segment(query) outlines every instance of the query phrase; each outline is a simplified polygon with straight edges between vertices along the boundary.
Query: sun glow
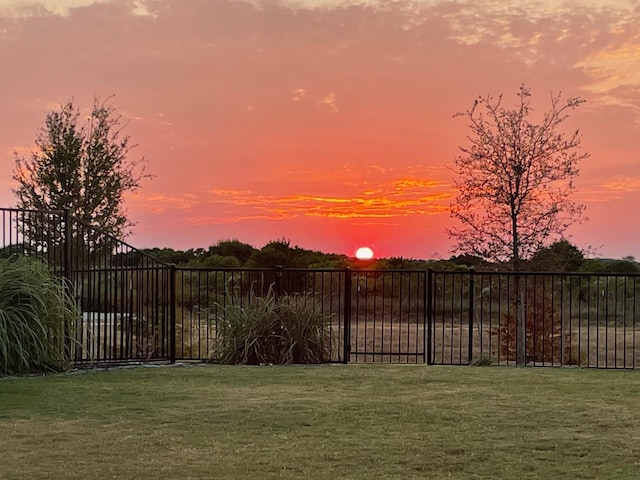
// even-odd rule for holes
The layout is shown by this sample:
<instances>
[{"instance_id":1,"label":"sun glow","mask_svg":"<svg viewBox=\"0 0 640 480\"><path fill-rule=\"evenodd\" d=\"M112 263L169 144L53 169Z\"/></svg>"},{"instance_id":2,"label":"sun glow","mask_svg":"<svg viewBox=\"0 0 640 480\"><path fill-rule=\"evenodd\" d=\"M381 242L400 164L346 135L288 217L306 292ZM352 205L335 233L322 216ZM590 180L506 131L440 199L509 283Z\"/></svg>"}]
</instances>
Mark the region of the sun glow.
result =
<instances>
[{"instance_id":1,"label":"sun glow","mask_svg":"<svg viewBox=\"0 0 640 480\"><path fill-rule=\"evenodd\" d=\"M367 247L361 247L357 249L356 254L355 254L357 259L364 260L368 260L373 258L374 254L373 250L371 248Z\"/></svg>"}]
</instances>

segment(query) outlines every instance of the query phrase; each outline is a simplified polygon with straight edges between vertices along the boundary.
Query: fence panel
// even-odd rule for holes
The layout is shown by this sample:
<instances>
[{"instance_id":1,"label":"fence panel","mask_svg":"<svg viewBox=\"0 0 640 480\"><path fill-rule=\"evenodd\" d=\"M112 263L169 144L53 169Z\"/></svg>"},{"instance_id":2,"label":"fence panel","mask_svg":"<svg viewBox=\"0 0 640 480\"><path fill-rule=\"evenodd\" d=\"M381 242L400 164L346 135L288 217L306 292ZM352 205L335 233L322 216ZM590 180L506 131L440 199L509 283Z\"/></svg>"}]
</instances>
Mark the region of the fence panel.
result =
<instances>
[{"instance_id":1,"label":"fence panel","mask_svg":"<svg viewBox=\"0 0 640 480\"><path fill-rule=\"evenodd\" d=\"M492 272L433 272L433 286L430 297L432 304L430 318L432 333L430 337L431 363L456 365L469 363L483 355L502 365L516 364L516 339L518 335L518 307L524 316L526 361L528 365L543 366L575 365L600 368L636 368L640 359L640 276L621 274L580 274Z\"/></svg>"},{"instance_id":2,"label":"fence panel","mask_svg":"<svg viewBox=\"0 0 640 480\"><path fill-rule=\"evenodd\" d=\"M431 355L429 360L430 364L465 365L471 363L473 352L473 339L470 343L470 337L473 333L472 328L472 320L470 307L473 297L470 293L472 276L465 272L443 271L429 271L431 288L429 293L430 307L430 334L429 338Z\"/></svg>"},{"instance_id":3,"label":"fence panel","mask_svg":"<svg viewBox=\"0 0 640 480\"><path fill-rule=\"evenodd\" d=\"M67 258L64 272L72 283L83 316L77 327L76 363L81 364L161 360L171 360L175 357L172 341L173 320L171 316L171 266L162 263L118 239L112 237L70 216L67 231Z\"/></svg>"},{"instance_id":4,"label":"fence panel","mask_svg":"<svg viewBox=\"0 0 640 480\"><path fill-rule=\"evenodd\" d=\"M350 333L351 361L359 362L425 363L426 359L426 292L427 272L421 271L386 270L355 270L350 273L352 277L351 286Z\"/></svg>"}]
</instances>

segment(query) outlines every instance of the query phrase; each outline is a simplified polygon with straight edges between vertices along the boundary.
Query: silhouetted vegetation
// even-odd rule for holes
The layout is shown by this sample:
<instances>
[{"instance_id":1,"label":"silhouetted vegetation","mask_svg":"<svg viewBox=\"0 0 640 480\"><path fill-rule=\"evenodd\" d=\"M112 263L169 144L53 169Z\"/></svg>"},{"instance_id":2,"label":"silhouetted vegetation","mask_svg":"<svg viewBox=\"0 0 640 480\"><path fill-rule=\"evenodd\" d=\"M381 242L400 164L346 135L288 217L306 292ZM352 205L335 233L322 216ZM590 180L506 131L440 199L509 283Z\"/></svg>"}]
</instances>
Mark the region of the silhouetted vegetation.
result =
<instances>
[{"instance_id":1,"label":"silhouetted vegetation","mask_svg":"<svg viewBox=\"0 0 640 480\"><path fill-rule=\"evenodd\" d=\"M528 263L529 269L533 271L560 272L574 272L578 271L585 261L583 253L575 246L563 239L548 246L540 249L536 252Z\"/></svg>"},{"instance_id":2,"label":"silhouetted vegetation","mask_svg":"<svg viewBox=\"0 0 640 480\"><path fill-rule=\"evenodd\" d=\"M382 258L364 261L341 254L325 253L292 245L290 240L282 239L271 241L259 249L235 239L221 241L207 248L192 248L184 251L167 248L151 248L144 251L161 261L185 267L226 268L273 268L332 269L350 268L360 270L366 269L379 270L425 270L430 268L441 271L474 269L479 272L507 271L512 270L511 262L489 262L475 255L465 254L452 256L448 259L433 259L429 260L398 257ZM567 240L563 239L539 249L530 260L522 263L523 269L530 271L565 273L573 272L596 273L640 273L640 265L631 257L617 260L613 259L586 259L583 252ZM134 262L133 258L117 260L126 263Z\"/></svg>"}]
</instances>

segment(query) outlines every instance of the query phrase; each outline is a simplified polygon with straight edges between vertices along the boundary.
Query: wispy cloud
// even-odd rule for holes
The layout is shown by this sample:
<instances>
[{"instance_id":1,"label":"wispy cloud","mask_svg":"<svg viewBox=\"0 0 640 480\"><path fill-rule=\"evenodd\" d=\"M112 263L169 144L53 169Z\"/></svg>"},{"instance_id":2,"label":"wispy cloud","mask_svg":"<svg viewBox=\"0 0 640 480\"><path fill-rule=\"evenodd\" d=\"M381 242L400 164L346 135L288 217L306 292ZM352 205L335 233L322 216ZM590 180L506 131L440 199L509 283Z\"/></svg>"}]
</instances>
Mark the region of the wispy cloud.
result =
<instances>
[{"instance_id":1,"label":"wispy cloud","mask_svg":"<svg viewBox=\"0 0 640 480\"><path fill-rule=\"evenodd\" d=\"M200 225L207 224L225 224L251 220L269 220L273 221L306 217L344 219L371 219L382 218L387 219L414 216L432 215L446 211L451 193L444 183L433 180L404 178L386 183L380 182L375 185L375 190L362 190L348 196L338 196L303 194L286 195L276 194L267 195L250 190L212 189L201 195L187 194L180 196L154 195L132 199L136 206L154 213L162 213L168 210L183 210L187 222Z\"/></svg>"},{"instance_id":2,"label":"wispy cloud","mask_svg":"<svg viewBox=\"0 0 640 480\"><path fill-rule=\"evenodd\" d=\"M595 52L584 60L577 63L576 66L582 68L593 81L584 88L599 96L604 103L638 107L636 102L637 98L630 99L618 94L632 87L636 92L640 90L640 34L631 41Z\"/></svg>"},{"instance_id":3,"label":"wispy cloud","mask_svg":"<svg viewBox=\"0 0 640 480\"><path fill-rule=\"evenodd\" d=\"M640 192L640 177L616 177L602 184L603 188L610 191L623 193L634 192Z\"/></svg>"}]
</instances>

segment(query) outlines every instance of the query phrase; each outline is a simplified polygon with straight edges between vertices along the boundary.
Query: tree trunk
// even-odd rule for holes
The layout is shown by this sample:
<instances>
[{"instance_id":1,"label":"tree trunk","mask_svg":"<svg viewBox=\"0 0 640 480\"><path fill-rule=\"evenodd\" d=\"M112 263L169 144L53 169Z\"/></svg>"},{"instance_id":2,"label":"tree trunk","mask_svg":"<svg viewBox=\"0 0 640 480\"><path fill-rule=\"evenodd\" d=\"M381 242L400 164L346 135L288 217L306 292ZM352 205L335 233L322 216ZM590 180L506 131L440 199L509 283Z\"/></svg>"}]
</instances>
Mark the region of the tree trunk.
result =
<instances>
[{"instance_id":1,"label":"tree trunk","mask_svg":"<svg viewBox=\"0 0 640 480\"><path fill-rule=\"evenodd\" d=\"M526 283L522 281L523 279L520 273L519 241L517 223L517 215L515 211L515 207L512 202L511 209L512 231L512 247L513 269L516 273L515 278L515 293L516 315L516 364L519 366L525 366L527 362L526 355L526 324L525 301L526 297L525 293Z\"/></svg>"}]
</instances>

